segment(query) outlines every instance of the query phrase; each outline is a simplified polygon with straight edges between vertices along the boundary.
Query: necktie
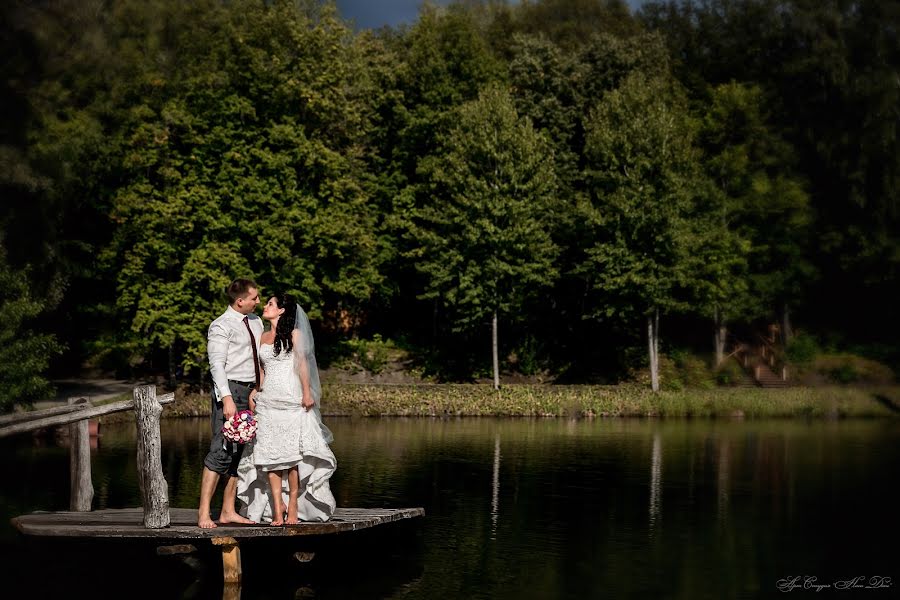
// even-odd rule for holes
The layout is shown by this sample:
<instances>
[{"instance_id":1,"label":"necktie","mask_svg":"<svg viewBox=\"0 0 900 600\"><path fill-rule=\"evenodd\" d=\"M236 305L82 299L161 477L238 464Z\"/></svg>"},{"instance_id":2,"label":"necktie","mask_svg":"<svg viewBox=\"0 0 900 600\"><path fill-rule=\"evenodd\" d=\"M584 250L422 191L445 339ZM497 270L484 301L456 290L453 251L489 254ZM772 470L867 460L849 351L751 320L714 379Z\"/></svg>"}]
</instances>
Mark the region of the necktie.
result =
<instances>
[{"instance_id":1,"label":"necktie","mask_svg":"<svg viewBox=\"0 0 900 600\"><path fill-rule=\"evenodd\" d=\"M249 317L245 316L243 319L244 326L245 325L250 336L252 353L253 353L255 376L255 381L257 390L260 386L260 370L258 356L257 352L256 341L249 324Z\"/></svg>"}]
</instances>

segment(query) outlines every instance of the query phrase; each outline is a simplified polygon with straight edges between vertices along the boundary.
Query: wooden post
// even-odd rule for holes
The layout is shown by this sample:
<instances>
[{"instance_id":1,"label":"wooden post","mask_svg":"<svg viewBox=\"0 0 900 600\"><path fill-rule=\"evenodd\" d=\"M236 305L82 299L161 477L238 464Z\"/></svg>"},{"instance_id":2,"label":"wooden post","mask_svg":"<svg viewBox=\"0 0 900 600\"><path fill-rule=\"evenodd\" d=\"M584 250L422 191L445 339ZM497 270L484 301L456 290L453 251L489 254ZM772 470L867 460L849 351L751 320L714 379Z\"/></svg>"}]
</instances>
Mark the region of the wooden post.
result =
<instances>
[{"instance_id":1,"label":"wooden post","mask_svg":"<svg viewBox=\"0 0 900 600\"><path fill-rule=\"evenodd\" d=\"M786 381L788 377L787 372L787 367L785 364L782 368L782 380L785 381Z\"/></svg>"},{"instance_id":2,"label":"wooden post","mask_svg":"<svg viewBox=\"0 0 900 600\"><path fill-rule=\"evenodd\" d=\"M237 540L232 537L215 537L211 539L213 545L222 546L223 574L225 584L237 584L241 583L242 575L241 559L239 546Z\"/></svg>"},{"instance_id":3,"label":"wooden post","mask_svg":"<svg viewBox=\"0 0 900 600\"><path fill-rule=\"evenodd\" d=\"M90 454L89 423L86 419L69 424L70 452L70 511L83 512L90 512L94 491L92 484ZM90 403L87 398L70 398L67 405L82 405L90 407Z\"/></svg>"},{"instance_id":4,"label":"wooden post","mask_svg":"<svg viewBox=\"0 0 900 600\"><path fill-rule=\"evenodd\" d=\"M163 408L156 398L156 385L137 386L134 390L134 408L137 427L137 468L144 515L143 521L145 528L154 529L168 527L170 523L169 506L167 484L162 471L161 460L161 449L159 419Z\"/></svg>"}]
</instances>

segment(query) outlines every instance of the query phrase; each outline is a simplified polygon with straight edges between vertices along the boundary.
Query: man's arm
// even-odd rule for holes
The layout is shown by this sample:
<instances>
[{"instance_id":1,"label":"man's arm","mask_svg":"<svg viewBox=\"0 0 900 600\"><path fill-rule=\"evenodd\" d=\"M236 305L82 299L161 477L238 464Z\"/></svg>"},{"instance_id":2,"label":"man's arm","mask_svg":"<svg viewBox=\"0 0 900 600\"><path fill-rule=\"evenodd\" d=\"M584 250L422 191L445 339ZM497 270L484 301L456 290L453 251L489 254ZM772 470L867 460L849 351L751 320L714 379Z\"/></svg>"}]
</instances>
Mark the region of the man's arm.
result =
<instances>
[{"instance_id":1,"label":"man's arm","mask_svg":"<svg viewBox=\"0 0 900 600\"><path fill-rule=\"evenodd\" d=\"M227 329L221 325L217 324L210 325L208 333L208 344L207 348L210 367L210 371L212 376L215 394L218 402L221 403L227 398L231 402L231 393L228 384L228 380L225 369L229 337ZM231 415L226 415L227 419Z\"/></svg>"}]
</instances>

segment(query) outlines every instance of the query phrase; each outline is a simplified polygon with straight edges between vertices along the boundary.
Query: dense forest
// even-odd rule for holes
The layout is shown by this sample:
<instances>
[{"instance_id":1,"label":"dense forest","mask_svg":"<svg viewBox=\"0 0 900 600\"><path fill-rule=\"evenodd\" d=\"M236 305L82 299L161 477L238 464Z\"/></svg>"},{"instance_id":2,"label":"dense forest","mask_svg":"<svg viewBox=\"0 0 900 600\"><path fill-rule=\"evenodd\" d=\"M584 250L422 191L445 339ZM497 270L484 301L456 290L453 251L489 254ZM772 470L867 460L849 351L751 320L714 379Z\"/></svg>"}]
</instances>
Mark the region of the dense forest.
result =
<instances>
[{"instance_id":1,"label":"dense forest","mask_svg":"<svg viewBox=\"0 0 900 600\"><path fill-rule=\"evenodd\" d=\"M463 1L444 7L425 4L412 26L357 31L330 3L311 0L22 0L2 4L2 53L0 297L2 407L46 395L49 377L91 367L123 375L151 373L197 381L205 369L205 327L226 306L222 289L235 276L255 277L265 291L283 290L298 295L312 318L326 365L344 340L388 340L409 350L425 373L447 381L490 375L492 332L496 332L500 369L527 374L542 371L561 382L621 381L636 369L682 351L707 357L775 323L788 344L796 333L807 342L900 365L898 294L900 287L900 2L880 0L708 0L647 3L635 14L620 0Z\"/></svg>"}]
</instances>

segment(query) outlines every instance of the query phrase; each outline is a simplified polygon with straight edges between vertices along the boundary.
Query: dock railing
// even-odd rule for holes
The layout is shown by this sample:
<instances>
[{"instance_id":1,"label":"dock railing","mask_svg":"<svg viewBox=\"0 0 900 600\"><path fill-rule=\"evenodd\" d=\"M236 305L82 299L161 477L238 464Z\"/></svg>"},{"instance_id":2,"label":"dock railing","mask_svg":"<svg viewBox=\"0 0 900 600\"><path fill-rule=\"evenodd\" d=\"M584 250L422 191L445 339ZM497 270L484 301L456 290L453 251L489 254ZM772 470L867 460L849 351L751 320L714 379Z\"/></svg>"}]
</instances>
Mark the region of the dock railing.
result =
<instances>
[{"instance_id":1,"label":"dock railing","mask_svg":"<svg viewBox=\"0 0 900 600\"><path fill-rule=\"evenodd\" d=\"M81 397L69 398L67 405L0 416L0 438L39 430L51 427L68 426L70 441L70 511L90 512L94 493L91 474L89 420L102 415L129 410L133 410L137 427L137 469L142 502L144 528L155 529L167 527L170 523L167 483L162 472L160 430L160 417L163 405L174 401L174 393L156 396L156 385L144 385L133 388L133 399L97 406L93 406L87 398Z\"/></svg>"}]
</instances>

